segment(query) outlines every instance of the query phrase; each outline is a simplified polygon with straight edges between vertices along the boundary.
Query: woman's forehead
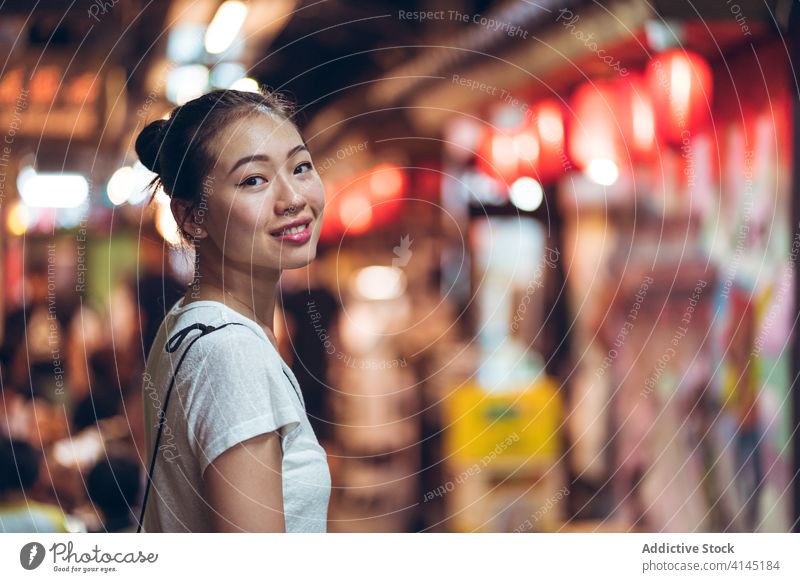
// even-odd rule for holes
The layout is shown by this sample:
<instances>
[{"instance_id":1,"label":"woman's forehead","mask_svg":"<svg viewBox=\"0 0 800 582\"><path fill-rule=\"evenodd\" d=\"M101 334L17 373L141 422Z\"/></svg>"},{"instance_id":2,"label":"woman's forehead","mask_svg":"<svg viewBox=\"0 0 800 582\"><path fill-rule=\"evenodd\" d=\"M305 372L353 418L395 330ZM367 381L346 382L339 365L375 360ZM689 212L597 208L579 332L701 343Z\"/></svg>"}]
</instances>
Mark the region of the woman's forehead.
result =
<instances>
[{"instance_id":1,"label":"woman's forehead","mask_svg":"<svg viewBox=\"0 0 800 582\"><path fill-rule=\"evenodd\" d=\"M285 152L295 145L302 142L300 135L292 122L288 120L275 118L264 114L243 117L228 125L220 136L223 150L220 154L220 160L237 160L244 155L263 154L282 161L285 156Z\"/></svg>"}]
</instances>

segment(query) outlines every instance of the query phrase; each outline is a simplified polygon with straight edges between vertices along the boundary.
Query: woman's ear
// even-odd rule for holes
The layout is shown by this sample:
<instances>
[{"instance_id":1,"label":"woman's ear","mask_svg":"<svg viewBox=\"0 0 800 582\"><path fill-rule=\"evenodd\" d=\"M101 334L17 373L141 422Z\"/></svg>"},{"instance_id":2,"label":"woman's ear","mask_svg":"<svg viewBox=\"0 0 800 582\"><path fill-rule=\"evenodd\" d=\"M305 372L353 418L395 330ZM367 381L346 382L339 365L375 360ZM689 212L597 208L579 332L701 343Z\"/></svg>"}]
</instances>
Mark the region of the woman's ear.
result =
<instances>
[{"instance_id":1,"label":"woman's ear","mask_svg":"<svg viewBox=\"0 0 800 582\"><path fill-rule=\"evenodd\" d=\"M180 199L172 198L170 202L170 206L174 219L181 229L188 237L193 238L201 239L206 237L208 233L196 219L196 214L193 210L189 201Z\"/></svg>"}]
</instances>

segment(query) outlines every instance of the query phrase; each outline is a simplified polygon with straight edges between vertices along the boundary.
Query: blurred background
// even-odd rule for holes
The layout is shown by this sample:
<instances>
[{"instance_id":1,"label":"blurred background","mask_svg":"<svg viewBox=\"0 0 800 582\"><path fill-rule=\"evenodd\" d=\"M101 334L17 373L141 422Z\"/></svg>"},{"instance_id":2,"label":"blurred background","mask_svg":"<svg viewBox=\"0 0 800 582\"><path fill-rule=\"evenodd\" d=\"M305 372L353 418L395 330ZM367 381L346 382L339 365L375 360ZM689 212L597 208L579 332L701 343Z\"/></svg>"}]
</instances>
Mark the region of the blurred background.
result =
<instances>
[{"instance_id":1,"label":"blurred background","mask_svg":"<svg viewBox=\"0 0 800 582\"><path fill-rule=\"evenodd\" d=\"M134 531L145 475L143 376L145 357L161 320L192 279L193 251L181 245L163 192L150 204L143 189L153 176L136 159L133 144L143 126L211 88L276 89L299 103L297 120L326 186L327 201L319 259L305 270L284 273L277 322L282 352L300 380L317 437L328 453L333 482L328 530L345 532L790 531L798 529L798 425L797 252L800 247L798 83L792 63L800 54L797 5L787 0L675 1L343 1L95 0L8 1L0 6L0 235L3 323L0 356L0 531Z\"/></svg>"}]
</instances>

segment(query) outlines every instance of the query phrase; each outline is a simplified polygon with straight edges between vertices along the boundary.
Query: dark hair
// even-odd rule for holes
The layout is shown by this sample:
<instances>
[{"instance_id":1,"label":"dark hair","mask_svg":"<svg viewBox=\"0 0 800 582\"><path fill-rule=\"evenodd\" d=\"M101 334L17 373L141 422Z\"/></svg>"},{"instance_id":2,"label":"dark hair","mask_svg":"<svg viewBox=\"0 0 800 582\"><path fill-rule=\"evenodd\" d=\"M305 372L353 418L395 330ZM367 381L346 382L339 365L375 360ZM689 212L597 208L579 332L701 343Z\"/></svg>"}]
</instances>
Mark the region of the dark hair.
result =
<instances>
[{"instance_id":1,"label":"dark hair","mask_svg":"<svg viewBox=\"0 0 800 582\"><path fill-rule=\"evenodd\" d=\"M135 150L142 164L157 175L148 185L152 200L160 185L169 197L188 201L192 203L179 226L181 236L190 243L193 238L183 230L183 224L202 195L202 185L217 155L211 148L212 141L229 123L247 116L260 113L273 115L293 123L294 104L279 93L262 90L255 92L228 89L211 91L172 110L168 119L159 119L145 126L136 139Z\"/></svg>"},{"instance_id":2,"label":"dark hair","mask_svg":"<svg viewBox=\"0 0 800 582\"><path fill-rule=\"evenodd\" d=\"M4 494L9 491L22 490L27 490L35 484L39 474L39 465L42 455L26 441L0 437L0 494Z\"/></svg>"}]
</instances>

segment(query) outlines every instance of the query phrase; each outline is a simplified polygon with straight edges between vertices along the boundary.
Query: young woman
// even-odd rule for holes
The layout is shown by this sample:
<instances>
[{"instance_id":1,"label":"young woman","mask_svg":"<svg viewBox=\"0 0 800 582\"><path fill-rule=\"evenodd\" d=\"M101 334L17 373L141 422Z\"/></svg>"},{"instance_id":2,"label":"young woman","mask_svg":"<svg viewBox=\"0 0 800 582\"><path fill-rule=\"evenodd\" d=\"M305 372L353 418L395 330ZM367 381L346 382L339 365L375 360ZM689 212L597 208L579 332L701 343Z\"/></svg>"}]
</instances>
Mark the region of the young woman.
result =
<instances>
[{"instance_id":1,"label":"young woman","mask_svg":"<svg viewBox=\"0 0 800 582\"><path fill-rule=\"evenodd\" d=\"M158 120L145 127L136 140L136 150L143 164L157 174L150 187L161 185L171 199L171 209L184 238L195 250L195 276L186 293L167 313L148 355L143 384L147 449L148 486L144 499L142 532L325 532L331 482L327 458L310 425L296 378L278 354L273 324L277 287L282 270L303 267L315 258L324 204L324 187L292 117L291 105L278 95L227 90L211 92L174 109L167 120Z\"/></svg>"}]
</instances>

